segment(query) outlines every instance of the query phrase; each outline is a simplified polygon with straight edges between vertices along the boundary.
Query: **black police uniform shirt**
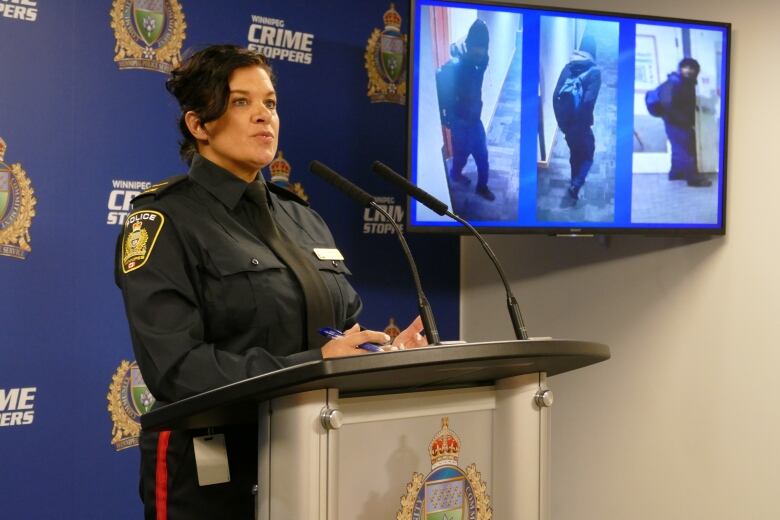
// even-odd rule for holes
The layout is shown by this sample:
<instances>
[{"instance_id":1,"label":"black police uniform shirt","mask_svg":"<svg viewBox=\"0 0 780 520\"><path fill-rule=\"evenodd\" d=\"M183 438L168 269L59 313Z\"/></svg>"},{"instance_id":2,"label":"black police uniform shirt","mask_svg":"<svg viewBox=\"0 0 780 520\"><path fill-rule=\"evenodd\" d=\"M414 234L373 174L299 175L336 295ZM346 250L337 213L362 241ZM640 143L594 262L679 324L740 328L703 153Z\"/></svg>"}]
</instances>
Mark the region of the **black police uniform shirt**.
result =
<instances>
[{"instance_id":1,"label":"black police uniform shirt","mask_svg":"<svg viewBox=\"0 0 780 520\"><path fill-rule=\"evenodd\" d=\"M135 199L117 248L117 282L123 293L136 358L147 386L160 404L176 401L226 384L302 362L321 359L320 345L306 346L305 304L299 283L287 266L260 240L249 212L260 210L243 196L248 183L197 154L192 162L189 174L157 185ZM363 304L345 277L349 273L343 262L317 259L313 248L336 248L331 233L319 215L294 194L269 184L272 215L281 233L301 247L320 272L332 298L336 325L344 329L352 327Z\"/></svg>"}]
</instances>

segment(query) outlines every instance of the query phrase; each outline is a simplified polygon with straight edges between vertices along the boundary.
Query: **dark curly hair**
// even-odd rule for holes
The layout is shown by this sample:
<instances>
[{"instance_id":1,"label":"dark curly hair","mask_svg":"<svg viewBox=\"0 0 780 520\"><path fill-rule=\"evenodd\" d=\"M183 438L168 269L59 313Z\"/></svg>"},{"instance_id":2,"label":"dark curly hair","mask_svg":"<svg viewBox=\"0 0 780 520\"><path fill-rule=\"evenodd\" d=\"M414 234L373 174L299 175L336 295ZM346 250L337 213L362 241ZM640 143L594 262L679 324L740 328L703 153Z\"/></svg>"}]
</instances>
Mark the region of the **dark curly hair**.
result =
<instances>
[{"instance_id":1,"label":"dark curly hair","mask_svg":"<svg viewBox=\"0 0 780 520\"><path fill-rule=\"evenodd\" d=\"M237 69L257 65L267 72L273 83L275 79L270 66L263 55L235 45L212 45L195 52L185 59L181 65L171 72L171 76L166 82L166 88L178 101L180 107L179 126L183 139L180 143L180 154L185 163L190 164L194 155L197 151L197 142L185 124L185 114L190 111L194 112L203 124L216 120L226 112L229 96L229 79L232 72Z\"/></svg>"},{"instance_id":2,"label":"dark curly hair","mask_svg":"<svg viewBox=\"0 0 780 520\"><path fill-rule=\"evenodd\" d=\"M689 67L695 70L697 75L700 71L700 65L698 61L690 57L686 57L679 62L678 69L682 69L684 67Z\"/></svg>"}]
</instances>

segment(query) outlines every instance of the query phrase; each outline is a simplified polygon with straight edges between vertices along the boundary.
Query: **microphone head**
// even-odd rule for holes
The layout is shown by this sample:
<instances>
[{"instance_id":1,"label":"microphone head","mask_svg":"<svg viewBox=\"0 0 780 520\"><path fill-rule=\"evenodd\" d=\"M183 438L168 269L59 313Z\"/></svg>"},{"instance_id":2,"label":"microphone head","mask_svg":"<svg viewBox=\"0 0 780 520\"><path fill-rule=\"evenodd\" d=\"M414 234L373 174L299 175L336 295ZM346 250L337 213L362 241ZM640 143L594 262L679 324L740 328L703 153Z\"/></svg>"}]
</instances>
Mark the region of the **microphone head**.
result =
<instances>
[{"instance_id":1,"label":"microphone head","mask_svg":"<svg viewBox=\"0 0 780 520\"><path fill-rule=\"evenodd\" d=\"M375 198L342 176L326 165L319 161L314 160L310 162L309 168L311 172L317 175L352 198L362 206L368 206L375 202Z\"/></svg>"}]
</instances>

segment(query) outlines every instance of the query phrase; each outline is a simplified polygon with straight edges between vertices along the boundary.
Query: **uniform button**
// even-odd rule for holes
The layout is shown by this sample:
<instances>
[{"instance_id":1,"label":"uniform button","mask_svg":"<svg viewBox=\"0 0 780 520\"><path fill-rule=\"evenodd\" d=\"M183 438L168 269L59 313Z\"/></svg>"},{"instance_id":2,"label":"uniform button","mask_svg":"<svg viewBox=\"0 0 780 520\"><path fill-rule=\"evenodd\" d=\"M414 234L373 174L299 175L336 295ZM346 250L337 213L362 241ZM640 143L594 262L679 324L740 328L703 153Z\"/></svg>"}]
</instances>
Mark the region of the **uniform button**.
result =
<instances>
[{"instance_id":1,"label":"uniform button","mask_svg":"<svg viewBox=\"0 0 780 520\"><path fill-rule=\"evenodd\" d=\"M258 266L260 262L259 261L257 258L252 258L251 260L251 264L254 266Z\"/></svg>"},{"instance_id":2,"label":"uniform button","mask_svg":"<svg viewBox=\"0 0 780 520\"><path fill-rule=\"evenodd\" d=\"M332 263L332 264L334 267L338 267L338 261L333 260Z\"/></svg>"}]
</instances>

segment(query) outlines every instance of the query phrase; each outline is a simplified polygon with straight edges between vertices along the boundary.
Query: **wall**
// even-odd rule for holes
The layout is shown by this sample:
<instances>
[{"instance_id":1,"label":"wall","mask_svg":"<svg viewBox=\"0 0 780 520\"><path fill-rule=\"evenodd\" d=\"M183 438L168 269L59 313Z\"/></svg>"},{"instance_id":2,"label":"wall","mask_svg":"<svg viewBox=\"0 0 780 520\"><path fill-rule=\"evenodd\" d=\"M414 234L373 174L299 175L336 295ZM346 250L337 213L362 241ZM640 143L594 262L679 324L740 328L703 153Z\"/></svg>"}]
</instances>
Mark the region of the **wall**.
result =
<instances>
[{"instance_id":1,"label":"wall","mask_svg":"<svg viewBox=\"0 0 780 520\"><path fill-rule=\"evenodd\" d=\"M549 379L557 397L553 410L552 518L556 520L767 519L780 517L777 489L780 457L776 439L780 438L780 381L776 375L780 357L775 330L780 279L775 260L780 250L774 239L777 212L773 194L780 193L780 177L766 152L776 147L777 103L767 104L766 87L778 83L778 70L771 60L780 50L776 27L780 4L766 0L746 0L737 4L723 2L660 0L651 4L613 0L579 2L556 0L555 5L724 21L733 23L729 128L727 237L697 242L672 239L616 238L606 247L593 240L503 236L490 239L513 280L531 335L589 339L610 345L613 358L606 363ZM464 239L462 255L462 332L467 339L512 337L496 275L472 240Z\"/></svg>"}]
</instances>

